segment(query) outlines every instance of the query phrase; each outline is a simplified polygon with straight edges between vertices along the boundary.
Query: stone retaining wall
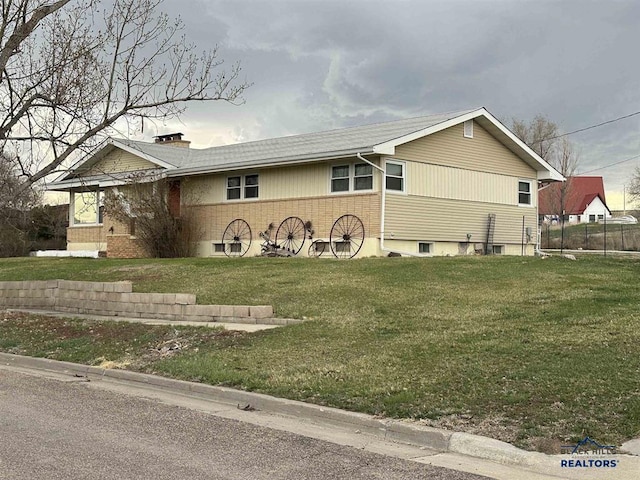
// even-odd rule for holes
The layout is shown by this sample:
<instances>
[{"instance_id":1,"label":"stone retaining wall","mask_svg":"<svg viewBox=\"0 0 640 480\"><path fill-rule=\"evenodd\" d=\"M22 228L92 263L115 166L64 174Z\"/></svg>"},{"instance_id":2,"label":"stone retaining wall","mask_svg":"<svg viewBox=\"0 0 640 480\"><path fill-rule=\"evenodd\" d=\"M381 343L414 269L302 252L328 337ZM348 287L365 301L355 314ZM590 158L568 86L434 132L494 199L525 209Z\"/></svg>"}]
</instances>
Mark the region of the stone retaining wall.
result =
<instances>
[{"instance_id":1,"label":"stone retaining wall","mask_svg":"<svg viewBox=\"0 0 640 480\"><path fill-rule=\"evenodd\" d=\"M211 305L196 305L196 298L194 294L166 293L132 293L132 282L90 282L59 280L47 281L16 281L0 282L0 309L14 308L51 310L72 313L141 318L189 321L251 323L294 323L290 320L278 319L273 318L273 308L269 306Z\"/></svg>"}]
</instances>

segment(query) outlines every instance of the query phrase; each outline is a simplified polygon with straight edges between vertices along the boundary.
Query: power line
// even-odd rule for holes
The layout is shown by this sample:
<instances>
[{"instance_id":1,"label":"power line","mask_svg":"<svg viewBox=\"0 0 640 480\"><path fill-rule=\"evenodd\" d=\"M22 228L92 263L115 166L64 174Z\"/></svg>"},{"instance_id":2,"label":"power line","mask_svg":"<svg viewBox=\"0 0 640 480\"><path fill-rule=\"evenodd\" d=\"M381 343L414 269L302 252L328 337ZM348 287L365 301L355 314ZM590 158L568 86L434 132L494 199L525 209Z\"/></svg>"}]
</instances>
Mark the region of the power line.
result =
<instances>
[{"instance_id":1,"label":"power line","mask_svg":"<svg viewBox=\"0 0 640 480\"><path fill-rule=\"evenodd\" d=\"M640 115L640 111L638 111L633 113L626 115L610 120L597 124L586 127L573 131L563 134L551 137L548 137L532 143L537 144L546 141L560 138L577 133L585 131L616 122L625 119L638 115Z\"/></svg>"},{"instance_id":2,"label":"power line","mask_svg":"<svg viewBox=\"0 0 640 480\"><path fill-rule=\"evenodd\" d=\"M616 162L600 167L577 174L578 175L583 175L607 168L627 162L640 158L640 154L633 157L620 161Z\"/></svg>"}]
</instances>

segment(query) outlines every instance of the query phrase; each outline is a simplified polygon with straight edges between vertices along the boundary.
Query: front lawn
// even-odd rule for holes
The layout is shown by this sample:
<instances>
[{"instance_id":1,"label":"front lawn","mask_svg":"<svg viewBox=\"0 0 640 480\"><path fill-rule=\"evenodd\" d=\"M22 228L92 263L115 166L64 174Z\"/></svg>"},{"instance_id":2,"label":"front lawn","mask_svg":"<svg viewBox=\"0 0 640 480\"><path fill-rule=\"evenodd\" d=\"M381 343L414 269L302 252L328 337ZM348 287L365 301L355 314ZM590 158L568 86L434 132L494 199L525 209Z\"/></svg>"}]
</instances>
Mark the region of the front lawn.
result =
<instances>
[{"instance_id":1,"label":"front lawn","mask_svg":"<svg viewBox=\"0 0 640 480\"><path fill-rule=\"evenodd\" d=\"M516 257L458 257L425 259L395 258L350 260L249 258L156 260L13 259L0 262L0 280L52 279L97 280L133 280L135 292L195 292L198 303L273 304L279 317L308 318L306 323L252 334L222 335L200 328L168 329L117 324L119 329L131 329L132 334L112 333L119 341L116 349L107 328L87 321L74 323L74 342L63 342L51 321L34 317L7 316L0 324L0 350L98 364L108 361L120 366L179 378L229 386L373 414L414 419L425 423L492 436L524 447L558 453L558 445L588 436L614 445L640 434L640 290L638 286L639 260L583 257L577 261ZM190 346L168 355L148 354L173 339Z\"/></svg>"}]
</instances>

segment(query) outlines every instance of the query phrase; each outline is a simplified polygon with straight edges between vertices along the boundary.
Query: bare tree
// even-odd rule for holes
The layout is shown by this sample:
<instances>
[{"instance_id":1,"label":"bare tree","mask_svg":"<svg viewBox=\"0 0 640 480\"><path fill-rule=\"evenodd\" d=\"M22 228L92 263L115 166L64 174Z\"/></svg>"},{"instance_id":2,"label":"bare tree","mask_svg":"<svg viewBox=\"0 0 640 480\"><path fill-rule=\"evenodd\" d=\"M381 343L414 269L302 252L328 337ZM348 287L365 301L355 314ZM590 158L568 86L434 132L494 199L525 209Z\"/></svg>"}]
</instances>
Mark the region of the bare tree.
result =
<instances>
[{"instance_id":1,"label":"bare tree","mask_svg":"<svg viewBox=\"0 0 640 480\"><path fill-rule=\"evenodd\" d=\"M557 147L557 137L559 133L558 125L543 116L538 115L528 124L523 121L516 119L512 119L512 131L535 152L549 163L550 158L556 153Z\"/></svg>"},{"instance_id":2,"label":"bare tree","mask_svg":"<svg viewBox=\"0 0 640 480\"><path fill-rule=\"evenodd\" d=\"M248 83L239 79L241 69L237 63L228 70L223 69L217 48L201 54L183 38L183 23L157 11L163 0L6 0L1 3L0 35L0 146L15 163L25 188L61 168L78 155L94 146L111 133L119 120L167 119L179 116L191 101L213 101L240 102Z\"/></svg>"},{"instance_id":3,"label":"bare tree","mask_svg":"<svg viewBox=\"0 0 640 480\"><path fill-rule=\"evenodd\" d=\"M529 124L514 118L512 125L513 132L541 157L563 175L568 180L557 186L550 185L545 193L548 205L552 211L547 212L562 218L570 199L571 193L571 179L576 173L579 159L572 144L566 137L562 137L557 124L538 114Z\"/></svg>"},{"instance_id":4,"label":"bare tree","mask_svg":"<svg viewBox=\"0 0 640 480\"><path fill-rule=\"evenodd\" d=\"M124 225L131 235L135 235L136 239L147 254L152 257L165 258L188 257L194 255L197 243L202 237L203 232L193 209L179 209L180 197L172 195L172 191L177 184L166 178L158 178L154 181L145 183L134 174L125 186L107 191L105 197L105 213L110 219ZM198 203L194 193L190 195L182 195L182 200L190 204Z\"/></svg>"},{"instance_id":5,"label":"bare tree","mask_svg":"<svg viewBox=\"0 0 640 480\"><path fill-rule=\"evenodd\" d=\"M572 185L572 178L576 172L579 159L570 141L565 137L561 135L557 124L538 114L529 124L513 118L512 125L513 132L541 157L563 175L567 179L559 185L551 184L543 186L541 194L545 199L545 203L548 210L542 213L560 219L562 231L560 250L564 249L564 227L567 216L567 207L574 203Z\"/></svg>"},{"instance_id":6,"label":"bare tree","mask_svg":"<svg viewBox=\"0 0 640 480\"><path fill-rule=\"evenodd\" d=\"M627 185L626 190L629 195L631 202L635 203L636 205L640 204L640 167L636 167L633 175L629 184Z\"/></svg>"},{"instance_id":7,"label":"bare tree","mask_svg":"<svg viewBox=\"0 0 640 480\"><path fill-rule=\"evenodd\" d=\"M22 184L10 160L0 154L0 257L17 256L26 254L29 250L29 238L28 234L29 218L29 212L39 201L39 193L31 188L22 188Z\"/></svg>"}]
</instances>

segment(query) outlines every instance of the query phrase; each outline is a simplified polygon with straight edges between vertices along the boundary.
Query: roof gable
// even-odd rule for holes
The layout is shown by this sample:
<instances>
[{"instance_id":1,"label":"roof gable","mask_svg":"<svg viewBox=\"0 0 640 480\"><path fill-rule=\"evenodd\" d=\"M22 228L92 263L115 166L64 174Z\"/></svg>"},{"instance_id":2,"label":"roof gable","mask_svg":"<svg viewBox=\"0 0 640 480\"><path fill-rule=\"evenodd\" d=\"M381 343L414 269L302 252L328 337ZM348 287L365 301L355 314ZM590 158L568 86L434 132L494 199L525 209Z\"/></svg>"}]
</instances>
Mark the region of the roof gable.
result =
<instances>
[{"instance_id":1,"label":"roof gable","mask_svg":"<svg viewBox=\"0 0 640 480\"><path fill-rule=\"evenodd\" d=\"M567 178L565 189L566 189L564 207L566 214L575 215L583 214L586 209L598 196L607 209L604 186L602 177L596 177L576 176ZM559 215L562 184L552 184L540 191L539 196L539 210L540 214L553 215Z\"/></svg>"},{"instance_id":2,"label":"roof gable","mask_svg":"<svg viewBox=\"0 0 640 480\"><path fill-rule=\"evenodd\" d=\"M454 112L306 134L200 149L193 149L136 141L109 138L94 154L87 157L73 167L69 173L59 178L50 188L62 187L64 182L75 176L78 169L89 167L112 149L119 148L157 165L167 176L184 176L264 166L272 166L319 161L328 159L370 154L393 155L397 146L432 134L473 119L499 141L536 171L539 180L564 180L561 175L521 141L484 108L459 112Z\"/></svg>"},{"instance_id":3,"label":"roof gable","mask_svg":"<svg viewBox=\"0 0 640 480\"><path fill-rule=\"evenodd\" d=\"M86 185L102 185L106 183L120 184L124 178L128 178L126 174L133 172L149 172L154 178L159 172L177 168L176 165L166 161L169 151L183 151L187 149L180 147L162 146L141 142L125 141L109 138L100 144L93 153L84 157L49 185L48 189L69 188ZM157 154L159 148L168 152L163 152L160 159ZM177 152L173 155L178 158ZM144 144L143 148L138 144Z\"/></svg>"}]
</instances>

